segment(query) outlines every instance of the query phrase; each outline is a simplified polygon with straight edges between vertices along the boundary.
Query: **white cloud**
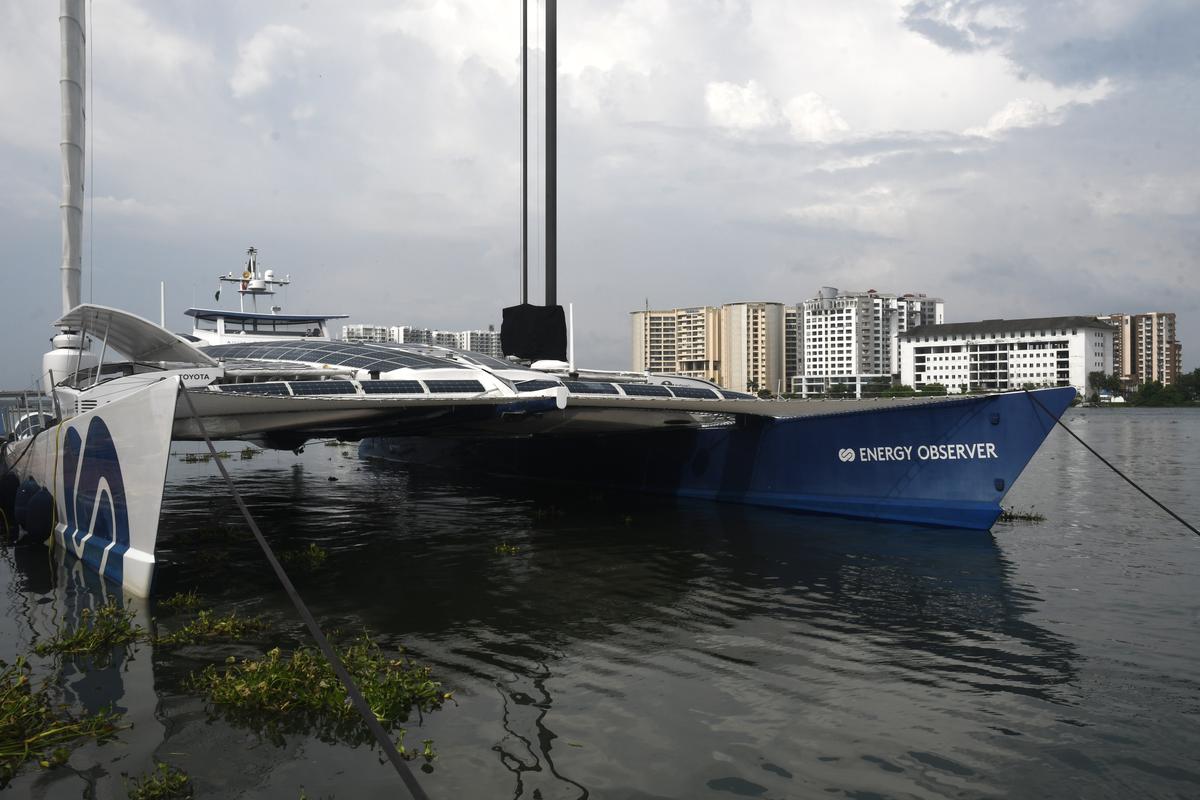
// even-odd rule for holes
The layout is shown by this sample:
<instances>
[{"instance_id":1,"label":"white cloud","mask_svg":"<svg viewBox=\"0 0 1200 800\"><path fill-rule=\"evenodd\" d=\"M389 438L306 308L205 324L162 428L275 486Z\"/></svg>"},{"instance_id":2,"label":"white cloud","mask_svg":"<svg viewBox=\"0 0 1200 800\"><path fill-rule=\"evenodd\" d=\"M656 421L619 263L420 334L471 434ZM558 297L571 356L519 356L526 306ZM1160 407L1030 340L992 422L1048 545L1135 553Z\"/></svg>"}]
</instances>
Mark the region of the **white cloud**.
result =
<instances>
[{"instance_id":1,"label":"white cloud","mask_svg":"<svg viewBox=\"0 0 1200 800\"><path fill-rule=\"evenodd\" d=\"M1027 98L1019 98L1009 102L1001 109L990 117L986 125L981 128L970 128L965 132L969 135L974 135L986 137L995 137L1008 130L1020 128L1027 128L1055 124L1057 117L1049 111L1044 104Z\"/></svg>"},{"instance_id":2,"label":"white cloud","mask_svg":"<svg viewBox=\"0 0 1200 800\"><path fill-rule=\"evenodd\" d=\"M235 98L243 99L270 87L280 76L295 75L298 62L304 55L309 43L309 38L293 26L273 24L260 30L238 47L238 60L230 80L230 87Z\"/></svg>"},{"instance_id":3,"label":"white cloud","mask_svg":"<svg viewBox=\"0 0 1200 800\"><path fill-rule=\"evenodd\" d=\"M849 131L850 127L836 108L829 104L825 98L813 91L792 98L785 104L783 112L790 124L792 134L797 140L819 142L828 141L838 138Z\"/></svg>"},{"instance_id":4,"label":"white cloud","mask_svg":"<svg viewBox=\"0 0 1200 800\"><path fill-rule=\"evenodd\" d=\"M766 130L779 126L784 121L778 102L753 79L742 85L726 82L711 82L705 86L705 104L709 119L714 125L735 132L750 132Z\"/></svg>"}]
</instances>

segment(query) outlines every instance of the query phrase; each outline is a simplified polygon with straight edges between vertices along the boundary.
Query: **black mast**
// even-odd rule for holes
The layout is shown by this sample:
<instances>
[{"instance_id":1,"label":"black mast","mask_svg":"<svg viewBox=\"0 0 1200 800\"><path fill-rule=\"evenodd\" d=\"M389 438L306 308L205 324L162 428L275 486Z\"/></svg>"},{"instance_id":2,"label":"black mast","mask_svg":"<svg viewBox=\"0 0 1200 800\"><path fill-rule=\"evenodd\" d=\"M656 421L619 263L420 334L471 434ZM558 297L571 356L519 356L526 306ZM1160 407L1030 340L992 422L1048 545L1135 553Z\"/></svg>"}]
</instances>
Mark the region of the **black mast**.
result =
<instances>
[{"instance_id":1,"label":"black mast","mask_svg":"<svg viewBox=\"0 0 1200 800\"><path fill-rule=\"evenodd\" d=\"M556 255L556 49L556 0L546 0L546 106L545 115L546 137L546 232L545 274L546 307L557 306Z\"/></svg>"},{"instance_id":2,"label":"black mast","mask_svg":"<svg viewBox=\"0 0 1200 800\"><path fill-rule=\"evenodd\" d=\"M528 135L527 131L528 121L528 79L527 75L528 45L527 37L528 25L528 0L523 0L522 15L522 66L521 70L522 90L522 219L521 245L522 251L521 296L521 304L528 304Z\"/></svg>"}]
</instances>

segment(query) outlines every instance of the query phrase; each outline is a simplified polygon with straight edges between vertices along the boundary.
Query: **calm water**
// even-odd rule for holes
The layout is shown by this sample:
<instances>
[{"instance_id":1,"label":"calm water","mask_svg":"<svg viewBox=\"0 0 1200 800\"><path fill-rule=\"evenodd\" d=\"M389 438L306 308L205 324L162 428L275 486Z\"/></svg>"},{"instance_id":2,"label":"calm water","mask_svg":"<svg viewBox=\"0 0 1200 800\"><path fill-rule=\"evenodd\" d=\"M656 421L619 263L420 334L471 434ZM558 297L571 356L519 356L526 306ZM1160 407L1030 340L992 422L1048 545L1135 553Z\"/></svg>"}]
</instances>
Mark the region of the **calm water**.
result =
<instances>
[{"instance_id":1,"label":"calm water","mask_svg":"<svg viewBox=\"0 0 1200 800\"><path fill-rule=\"evenodd\" d=\"M704 503L674 503L584 492L548 495L358 459L353 449L313 446L304 455L272 454L229 464L266 534L282 552L317 543L330 553L321 570L296 576L298 585L325 629L370 630L386 645L429 663L459 701L410 724L409 742L433 737L440 758L419 778L433 798L1198 797L1200 788L1200 540L1143 499L1057 430L1011 492L1006 504L1045 513L1044 523L1000 525L990 534L922 530ZM372 748L299 735L277 742L223 720L182 687L185 676L204 664L305 640L304 632L225 496L212 464L172 463L160 542L160 596L196 587L211 608L266 615L276 629L261 641L167 652L142 645L111 668L62 674L66 699L92 709L114 701L133 725L113 743L77 749L66 769L27 772L7 789L14 797L125 797L121 773L142 774L159 758L190 772L200 798L237 797L404 797L396 776ZM1200 521L1200 413L1193 411L1068 411L1075 430L1193 522ZM10 659L101 598L103 587L36 550L4 551L0 571L9 612L0 624L0 657ZM499 541L519 547L513 556L495 552Z\"/></svg>"}]
</instances>

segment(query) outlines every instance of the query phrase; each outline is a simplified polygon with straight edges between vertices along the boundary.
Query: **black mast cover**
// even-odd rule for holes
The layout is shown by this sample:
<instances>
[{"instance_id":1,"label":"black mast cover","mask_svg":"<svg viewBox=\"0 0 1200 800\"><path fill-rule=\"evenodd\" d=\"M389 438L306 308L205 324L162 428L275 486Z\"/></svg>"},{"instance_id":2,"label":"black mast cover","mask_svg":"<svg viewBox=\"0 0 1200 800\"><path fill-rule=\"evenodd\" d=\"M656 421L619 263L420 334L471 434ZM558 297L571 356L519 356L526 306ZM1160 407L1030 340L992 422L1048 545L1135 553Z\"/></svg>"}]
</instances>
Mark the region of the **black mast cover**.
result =
<instances>
[{"instance_id":1,"label":"black mast cover","mask_svg":"<svg viewBox=\"0 0 1200 800\"><path fill-rule=\"evenodd\" d=\"M556 233L556 0L546 0L546 249L545 276L546 306L536 306L528 303L527 262L527 226L528 196L522 189L522 304L504 308L501 329L501 346L505 355L530 360L552 360L565 361L567 356L567 330L564 310L556 301L557 288ZM523 105L522 148L523 184L527 177L526 157L527 146L525 90L523 85ZM523 4L523 25L527 25L527 0ZM527 81L524 68L525 56L523 52L522 81Z\"/></svg>"}]
</instances>

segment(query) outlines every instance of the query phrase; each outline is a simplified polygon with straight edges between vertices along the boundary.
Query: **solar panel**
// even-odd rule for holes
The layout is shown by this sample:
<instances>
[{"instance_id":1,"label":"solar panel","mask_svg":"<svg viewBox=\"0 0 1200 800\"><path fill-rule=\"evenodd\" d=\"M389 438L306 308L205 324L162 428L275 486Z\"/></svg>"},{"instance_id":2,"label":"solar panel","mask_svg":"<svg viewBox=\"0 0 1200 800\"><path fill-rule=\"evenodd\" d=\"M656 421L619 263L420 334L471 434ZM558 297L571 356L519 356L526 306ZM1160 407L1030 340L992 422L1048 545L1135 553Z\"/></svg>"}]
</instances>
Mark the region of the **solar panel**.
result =
<instances>
[{"instance_id":1,"label":"solar panel","mask_svg":"<svg viewBox=\"0 0 1200 800\"><path fill-rule=\"evenodd\" d=\"M530 379L532 380L516 381L515 386L519 392L532 392L557 387L561 385L558 381L550 380Z\"/></svg>"},{"instance_id":2,"label":"solar panel","mask_svg":"<svg viewBox=\"0 0 1200 800\"><path fill-rule=\"evenodd\" d=\"M664 397L671 397L671 394L666 387L658 385L632 384L619 384L626 395L633 396Z\"/></svg>"},{"instance_id":3,"label":"solar panel","mask_svg":"<svg viewBox=\"0 0 1200 800\"><path fill-rule=\"evenodd\" d=\"M729 390L720 390L720 394L726 399L756 399L753 395Z\"/></svg>"},{"instance_id":4,"label":"solar panel","mask_svg":"<svg viewBox=\"0 0 1200 800\"><path fill-rule=\"evenodd\" d=\"M577 394L588 394L617 395L620 394L613 384L597 382L573 381L563 381L563 385L572 393Z\"/></svg>"},{"instance_id":5,"label":"solar panel","mask_svg":"<svg viewBox=\"0 0 1200 800\"><path fill-rule=\"evenodd\" d=\"M253 394L258 395L288 395L287 384L280 382L261 382L257 383L223 384L218 387L223 393Z\"/></svg>"},{"instance_id":6,"label":"solar panel","mask_svg":"<svg viewBox=\"0 0 1200 800\"><path fill-rule=\"evenodd\" d=\"M711 390L707 389L692 387L679 387L673 386L669 388L677 398L698 399L719 399L717 393Z\"/></svg>"},{"instance_id":7,"label":"solar panel","mask_svg":"<svg viewBox=\"0 0 1200 800\"><path fill-rule=\"evenodd\" d=\"M365 394L424 394L425 390L417 380L373 380L360 382Z\"/></svg>"},{"instance_id":8,"label":"solar panel","mask_svg":"<svg viewBox=\"0 0 1200 800\"><path fill-rule=\"evenodd\" d=\"M351 395L356 394L353 382L342 380L315 380L311 381L295 381L289 383L293 394L299 396L326 395Z\"/></svg>"},{"instance_id":9,"label":"solar panel","mask_svg":"<svg viewBox=\"0 0 1200 800\"><path fill-rule=\"evenodd\" d=\"M215 345L204 348L204 352L218 359L244 358L283 359L321 364L342 365L364 370L384 372L404 368L446 367L447 360L374 343L356 342L298 340L291 342L272 342L267 345L239 344Z\"/></svg>"},{"instance_id":10,"label":"solar panel","mask_svg":"<svg viewBox=\"0 0 1200 800\"><path fill-rule=\"evenodd\" d=\"M475 380L426 380L425 383L431 393L460 393L481 392L485 389L480 382Z\"/></svg>"}]
</instances>

